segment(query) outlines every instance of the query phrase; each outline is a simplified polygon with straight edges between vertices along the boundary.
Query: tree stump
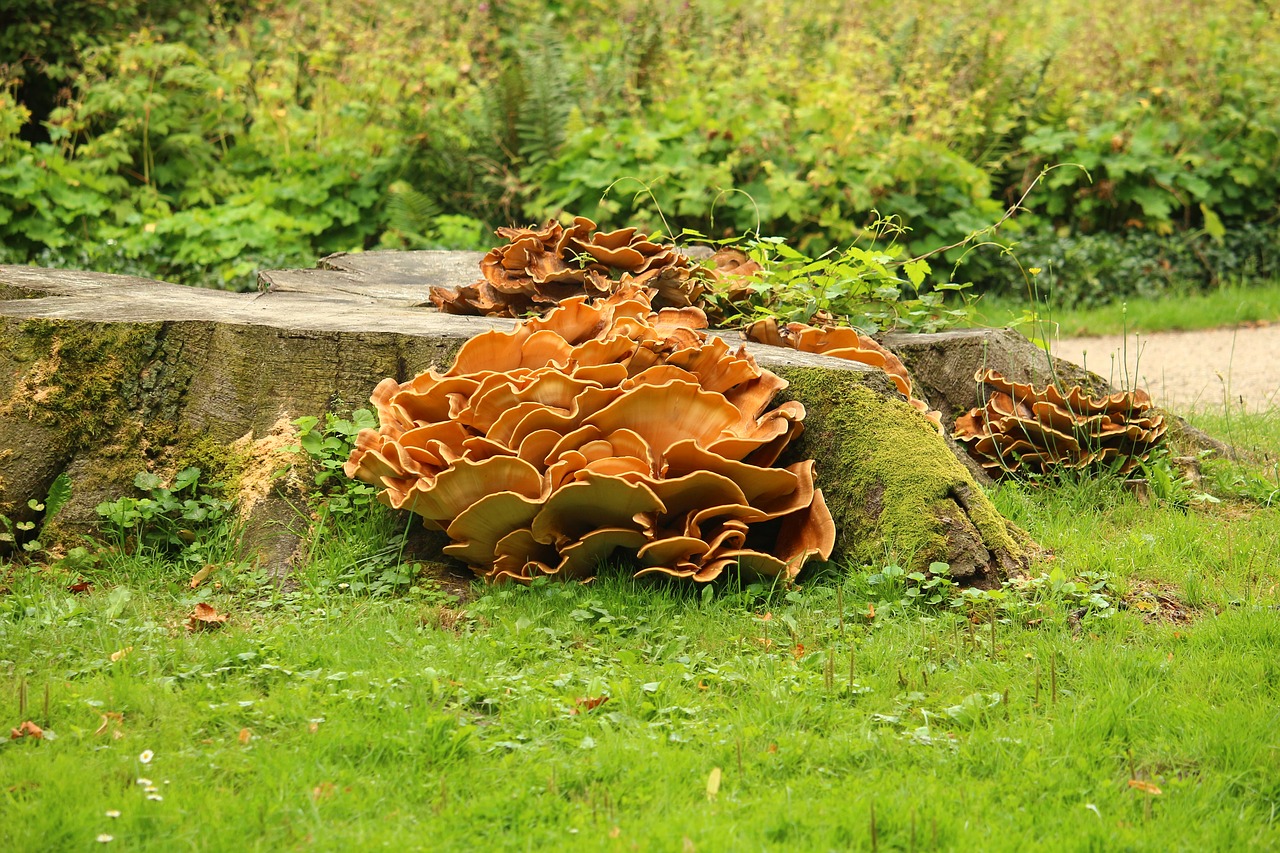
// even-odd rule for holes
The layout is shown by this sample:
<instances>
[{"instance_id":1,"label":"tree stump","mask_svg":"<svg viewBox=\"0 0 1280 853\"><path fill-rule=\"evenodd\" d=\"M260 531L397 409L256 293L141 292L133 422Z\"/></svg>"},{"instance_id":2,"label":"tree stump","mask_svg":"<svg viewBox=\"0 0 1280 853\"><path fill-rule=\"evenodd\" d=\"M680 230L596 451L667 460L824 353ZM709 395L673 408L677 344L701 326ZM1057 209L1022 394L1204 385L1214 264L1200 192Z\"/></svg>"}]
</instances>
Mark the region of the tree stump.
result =
<instances>
[{"instance_id":1,"label":"tree stump","mask_svg":"<svg viewBox=\"0 0 1280 853\"><path fill-rule=\"evenodd\" d=\"M15 520L33 519L27 500L41 499L62 471L72 480L72 497L45 529L65 538L95 529L97 504L132 492L132 479L144 469L165 475L191 464L232 481L245 526L246 547L272 569L283 571L306 527L293 508L306 483L275 475L298 460L290 456L296 418L366 401L375 383L388 376L404 381L431 366L445 368L462 342L483 330L511 328L511 320L443 315L425 306L429 286L469 283L477 278L478 252L374 252L326 258L318 269L263 272L259 294L235 294L97 273L0 266L0 512ZM882 372L852 362L747 343L756 360L792 383L786 394L807 406L806 431L792 452L799 458L816 457L818 478L838 527L835 559L867 564L892 559L916 569L942 562L959 579L991 583L1027 561L1036 548L1025 534L999 515L971 474L930 424L905 403ZM977 363L949 366L971 377ZM737 332L722 333L737 345Z\"/></svg>"}]
</instances>

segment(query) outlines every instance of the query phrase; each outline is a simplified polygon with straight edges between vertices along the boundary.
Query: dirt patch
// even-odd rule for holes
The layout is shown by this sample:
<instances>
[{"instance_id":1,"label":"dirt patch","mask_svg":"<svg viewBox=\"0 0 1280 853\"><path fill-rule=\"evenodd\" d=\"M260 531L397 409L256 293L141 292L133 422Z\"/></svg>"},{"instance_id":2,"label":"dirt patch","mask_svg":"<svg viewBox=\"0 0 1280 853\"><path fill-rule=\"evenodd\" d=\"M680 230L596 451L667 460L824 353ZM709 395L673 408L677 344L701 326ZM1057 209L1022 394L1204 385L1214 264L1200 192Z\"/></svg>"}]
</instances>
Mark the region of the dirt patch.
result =
<instances>
[{"instance_id":1,"label":"dirt patch","mask_svg":"<svg viewBox=\"0 0 1280 853\"><path fill-rule=\"evenodd\" d=\"M473 600L476 596L475 590L476 576L468 570L446 565L442 563L428 562L422 564L421 577L430 581L446 593L456 598L459 605L463 605Z\"/></svg>"},{"instance_id":2,"label":"dirt patch","mask_svg":"<svg viewBox=\"0 0 1280 853\"><path fill-rule=\"evenodd\" d=\"M1139 386L1148 390L1157 404L1176 410L1222 408L1227 403L1253 410L1266 410L1280 402L1280 324L1192 331L1174 331L1124 336L1118 335L1063 339L1052 343L1053 354L1092 370L1118 386Z\"/></svg>"}]
</instances>

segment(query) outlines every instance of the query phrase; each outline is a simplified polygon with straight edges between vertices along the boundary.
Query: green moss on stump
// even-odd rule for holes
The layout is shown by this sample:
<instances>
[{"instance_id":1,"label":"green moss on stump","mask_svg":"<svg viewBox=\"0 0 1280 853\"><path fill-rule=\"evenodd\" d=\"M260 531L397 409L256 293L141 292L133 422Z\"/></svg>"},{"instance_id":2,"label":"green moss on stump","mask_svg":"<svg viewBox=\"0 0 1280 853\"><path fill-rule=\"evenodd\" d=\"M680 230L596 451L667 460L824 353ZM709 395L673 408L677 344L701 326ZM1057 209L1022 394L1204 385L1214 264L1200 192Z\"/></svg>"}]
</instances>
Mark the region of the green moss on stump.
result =
<instances>
[{"instance_id":1,"label":"green moss on stump","mask_svg":"<svg viewBox=\"0 0 1280 853\"><path fill-rule=\"evenodd\" d=\"M139 389L130 386L155 349L162 324L89 324L75 321L31 320L22 323L9 351L15 361L30 364L6 404L15 410L25 406L32 417L63 432L72 451L109 435L132 411Z\"/></svg>"},{"instance_id":2,"label":"green moss on stump","mask_svg":"<svg viewBox=\"0 0 1280 853\"><path fill-rule=\"evenodd\" d=\"M926 570L931 562L947 562L956 577L992 580L1026 560L1030 539L1000 514L928 421L890 390L879 375L798 367L776 369L791 384L786 396L802 401L807 411L804 433L795 453L816 459L817 479L837 525L835 560L871 565L891 559L913 569Z\"/></svg>"}]
</instances>

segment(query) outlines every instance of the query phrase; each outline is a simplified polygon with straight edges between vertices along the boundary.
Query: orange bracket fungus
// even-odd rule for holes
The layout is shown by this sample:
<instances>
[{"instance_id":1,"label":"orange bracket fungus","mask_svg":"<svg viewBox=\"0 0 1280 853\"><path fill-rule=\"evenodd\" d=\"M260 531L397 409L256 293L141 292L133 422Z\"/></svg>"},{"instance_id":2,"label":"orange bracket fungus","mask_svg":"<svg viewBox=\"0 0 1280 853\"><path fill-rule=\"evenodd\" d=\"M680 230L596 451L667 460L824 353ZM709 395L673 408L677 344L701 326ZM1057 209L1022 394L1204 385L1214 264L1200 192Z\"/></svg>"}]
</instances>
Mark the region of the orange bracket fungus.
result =
<instances>
[{"instance_id":1,"label":"orange bracket fungus","mask_svg":"<svg viewBox=\"0 0 1280 853\"><path fill-rule=\"evenodd\" d=\"M754 323L746 328L744 333L747 340L768 345L789 347L799 351L824 355L858 362L884 371L897 389L908 401L911 406L924 415L941 431L941 413L930 409L927 403L913 396L911 378L904 364L894 353L871 338L850 327L817 327L795 322L780 326L774 318L768 318Z\"/></svg>"},{"instance_id":2,"label":"orange bracket fungus","mask_svg":"<svg viewBox=\"0 0 1280 853\"><path fill-rule=\"evenodd\" d=\"M603 296L630 285L647 287L654 292L652 303L655 307L687 307L695 304L703 292L703 281L694 274L695 264L674 246L650 240L634 227L599 233L593 220L578 216L568 228L553 220L540 229L519 227L499 228L496 233L509 242L488 252L480 263L483 280L460 288L431 287L430 302L446 313L519 317L530 311L543 311L574 295Z\"/></svg>"},{"instance_id":3,"label":"orange bracket fungus","mask_svg":"<svg viewBox=\"0 0 1280 853\"><path fill-rule=\"evenodd\" d=\"M378 498L392 507L410 509L452 540L445 550L487 579L590 578L600 561L619 553L634 561L638 575L658 574L709 581L736 567L749 576L793 578L810 558L827 559L834 545L835 527L820 490L814 487L813 460L774 467L787 444L801 432L805 408L795 400L769 408L786 381L759 366L746 352L705 333L704 312L688 306L652 309L663 296L661 270L674 269L630 230L588 237L592 224L580 218L572 229L532 232L487 259L486 280L496 292L508 282L555 281L596 289L596 269L559 266L567 246L611 267L625 263L635 276L606 298L569 297L540 319L524 321L508 332L487 331L464 344L448 371L430 370L405 383L384 379L371 395L382 426L360 432L345 472L382 488ZM656 297L638 285L657 288Z\"/></svg>"},{"instance_id":4,"label":"orange bracket fungus","mask_svg":"<svg viewBox=\"0 0 1280 853\"><path fill-rule=\"evenodd\" d=\"M1041 390L1032 385L1011 382L994 370L979 370L974 378L984 389L985 406L973 409L956 420L954 436L992 476L1018 472L1041 474L1059 469L1112 468L1125 475L1148 457L1166 431L1163 414L1153 408L1149 395L1140 389L1091 399L1078 385L1065 392L1050 384Z\"/></svg>"}]
</instances>

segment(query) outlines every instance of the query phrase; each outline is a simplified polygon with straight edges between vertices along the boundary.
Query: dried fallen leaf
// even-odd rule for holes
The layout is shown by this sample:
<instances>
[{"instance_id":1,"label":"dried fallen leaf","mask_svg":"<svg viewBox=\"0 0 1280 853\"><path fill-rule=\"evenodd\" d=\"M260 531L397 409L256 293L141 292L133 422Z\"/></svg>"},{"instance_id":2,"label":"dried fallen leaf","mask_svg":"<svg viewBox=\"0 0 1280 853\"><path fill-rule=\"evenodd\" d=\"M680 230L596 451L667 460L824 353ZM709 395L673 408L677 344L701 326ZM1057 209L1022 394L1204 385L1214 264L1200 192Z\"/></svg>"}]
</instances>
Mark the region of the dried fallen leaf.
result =
<instances>
[{"instance_id":1,"label":"dried fallen leaf","mask_svg":"<svg viewBox=\"0 0 1280 853\"><path fill-rule=\"evenodd\" d=\"M218 613L214 607L202 602L196 605L193 612L189 616L186 624L189 631L206 630L219 627L228 620L229 615Z\"/></svg>"},{"instance_id":2,"label":"dried fallen leaf","mask_svg":"<svg viewBox=\"0 0 1280 853\"><path fill-rule=\"evenodd\" d=\"M1135 779L1129 779L1128 782L1129 787L1153 795L1160 795L1164 792L1154 784L1145 780Z\"/></svg>"},{"instance_id":3,"label":"dried fallen leaf","mask_svg":"<svg viewBox=\"0 0 1280 853\"><path fill-rule=\"evenodd\" d=\"M196 588L207 579L217 568L214 564L207 564L194 574L190 581L190 588Z\"/></svg>"},{"instance_id":4,"label":"dried fallen leaf","mask_svg":"<svg viewBox=\"0 0 1280 853\"><path fill-rule=\"evenodd\" d=\"M107 732L113 721L118 725L122 724L124 715L120 712L106 712L101 714L102 722L100 726L94 731L94 735L101 735Z\"/></svg>"},{"instance_id":5,"label":"dried fallen leaf","mask_svg":"<svg viewBox=\"0 0 1280 853\"><path fill-rule=\"evenodd\" d=\"M570 713L574 715L584 712L590 711L610 700L608 696L593 697L595 698L580 697L573 700L573 708Z\"/></svg>"},{"instance_id":6,"label":"dried fallen leaf","mask_svg":"<svg viewBox=\"0 0 1280 853\"><path fill-rule=\"evenodd\" d=\"M109 658L113 662L117 662L129 654L133 650L134 646L129 646L112 653Z\"/></svg>"},{"instance_id":7,"label":"dried fallen leaf","mask_svg":"<svg viewBox=\"0 0 1280 853\"><path fill-rule=\"evenodd\" d=\"M721 767L714 767L709 775L706 787L706 791L708 799L714 801L718 793L720 787L722 775Z\"/></svg>"},{"instance_id":8,"label":"dried fallen leaf","mask_svg":"<svg viewBox=\"0 0 1280 853\"><path fill-rule=\"evenodd\" d=\"M38 739L43 739L44 733L42 729L31 721L29 720L23 722L20 726L11 730L11 739L17 739L28 736Z\"/></svg>"},{"instance_id":9,"label":"dried fallen leaf","mask_svg":"<svg viewBox=\"0 0 1280 853\"><path fill-rule=\"evenodd\" d=\"M238 735L238 740L241 745L248 745L252 738L252 731L248 728L242 728Z\"/></svg>"}]
</instances>

